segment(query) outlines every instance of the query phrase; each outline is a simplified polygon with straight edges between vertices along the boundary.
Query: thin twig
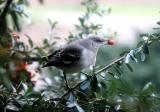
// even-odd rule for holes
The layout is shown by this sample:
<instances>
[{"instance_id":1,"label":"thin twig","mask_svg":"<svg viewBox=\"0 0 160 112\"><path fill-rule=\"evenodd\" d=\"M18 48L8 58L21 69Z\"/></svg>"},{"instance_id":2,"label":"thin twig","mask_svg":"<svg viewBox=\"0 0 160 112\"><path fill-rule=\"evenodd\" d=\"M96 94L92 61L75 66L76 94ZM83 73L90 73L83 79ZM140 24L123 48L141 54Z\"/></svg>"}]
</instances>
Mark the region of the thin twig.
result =
<instances>
[{"instance_id":1,"label":"thin twig","mask_svg":"<svg viewBox=\"0 0 160 112\"><path fill-rule=\"evenodd\" d=\"M121 61L125 58L125 55L121 57L112 62L106 66L99 70L95 72L96 75L104 71L105 71L110 68L116 63L120 62Z\"/></svg>"}]
</instances>

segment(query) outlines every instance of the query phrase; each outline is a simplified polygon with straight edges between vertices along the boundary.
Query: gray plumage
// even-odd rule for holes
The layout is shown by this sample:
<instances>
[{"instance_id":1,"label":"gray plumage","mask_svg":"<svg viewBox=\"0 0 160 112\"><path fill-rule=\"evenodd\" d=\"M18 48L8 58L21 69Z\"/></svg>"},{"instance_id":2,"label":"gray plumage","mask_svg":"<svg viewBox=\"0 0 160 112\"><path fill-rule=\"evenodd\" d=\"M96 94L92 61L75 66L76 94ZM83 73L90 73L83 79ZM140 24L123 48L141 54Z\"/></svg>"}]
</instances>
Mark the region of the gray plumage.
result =
<instances>
[{"instance_id":1,"label":"gray plumage","mask_svg":"<svg viewBox=\"0 0 160 112\"><path fill-rule=\"evenodd\" d=\"M46 62L43 66L43 67L54 66L62 70L67 73L71 73L78 72L85 68L87 68L92 65L95 64L96 58L97 53L99 48L103 45L106 44L106 40L97 36L92 36L84 39L80 39L72 42L60 49L51 54L46 57L45 56Z\"/></svg>"}]
</instances>

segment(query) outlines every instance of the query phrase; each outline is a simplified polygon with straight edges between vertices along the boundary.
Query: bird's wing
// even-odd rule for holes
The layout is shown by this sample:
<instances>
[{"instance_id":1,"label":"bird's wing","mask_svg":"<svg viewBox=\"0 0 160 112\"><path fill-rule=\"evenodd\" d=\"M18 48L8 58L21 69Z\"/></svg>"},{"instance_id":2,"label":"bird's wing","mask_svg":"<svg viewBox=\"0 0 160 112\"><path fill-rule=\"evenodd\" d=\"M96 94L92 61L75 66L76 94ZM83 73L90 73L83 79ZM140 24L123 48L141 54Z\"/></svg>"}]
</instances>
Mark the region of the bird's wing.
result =
<instances>
[{"instance_id":1,"label":"bird's wing","mask_svg":"<svg viewBox=\"0 0 160 112\"><path fill-rule=\"evenodd\" d=\"M58 67L63 66L69 66L76 62L80 60L80 57L82 53L82 48L78 46L69 46L65 48L63 48L61 49L56 51L52 54L47 57L48 59L45 65L43 66L45 67L50 66L54 66Z\"/></svg>"},{"instance_id":2,"label":"bird's wing","mask_svg":"<svg viewBox=\"0 0 160 112\"><path fill-rule=\"evenodd\" d=\"M49 60L55 55L63 49L59 49L55 51L51 54L50 54L47 56L42 57L42 60L47 61Z\"/></svg>"}]
</instances>

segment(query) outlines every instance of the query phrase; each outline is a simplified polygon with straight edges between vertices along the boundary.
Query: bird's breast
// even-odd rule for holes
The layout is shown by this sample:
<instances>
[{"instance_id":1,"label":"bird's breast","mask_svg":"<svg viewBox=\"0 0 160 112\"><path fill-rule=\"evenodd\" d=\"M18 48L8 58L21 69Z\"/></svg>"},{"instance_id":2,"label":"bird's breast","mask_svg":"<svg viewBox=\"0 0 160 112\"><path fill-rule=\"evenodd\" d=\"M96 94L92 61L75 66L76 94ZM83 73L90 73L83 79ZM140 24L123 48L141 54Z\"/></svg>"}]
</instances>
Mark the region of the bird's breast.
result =
<instances>
[{"instance_id":1,"label":"bird's breast","mask_svg":"<svg viewBox=\"0 0 160 112\"><path fill-rule=\"evenodd\" d=\"M63 70L69 73L72 73L81 71L83 69L87 69L88 68L95 63L96 59L96 53L92 51L88 50L84 50L81 55L81 57L79 61L73 63L72 66L70 66L63 68Z\"/></svg>"},{"instance_id":2,"label":"bird's breast","mask_svg":"<svg viewBox=\"0 0 160 112\"><path fill-rule=\"evenodd\" d=\"M88 50L87 50L83 52L83 57L82 55L81 62L83 63L81 63L85 68L89 67L95 63L96 57L96 53L92 51Z\"/></svg>"}]
</instances>

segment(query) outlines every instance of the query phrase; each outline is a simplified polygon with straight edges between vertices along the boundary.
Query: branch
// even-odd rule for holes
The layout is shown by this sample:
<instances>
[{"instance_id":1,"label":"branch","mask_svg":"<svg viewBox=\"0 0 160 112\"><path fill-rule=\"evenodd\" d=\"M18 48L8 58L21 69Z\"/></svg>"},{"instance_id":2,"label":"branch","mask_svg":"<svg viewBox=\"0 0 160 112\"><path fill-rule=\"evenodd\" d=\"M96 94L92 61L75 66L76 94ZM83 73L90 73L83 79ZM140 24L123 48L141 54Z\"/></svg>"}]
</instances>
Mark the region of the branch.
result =
<instances>
[{"instance_id":1,"label":"branch","mask_svg":"<svg viewBox=\"0 0 160 112\"><path fill-rule=\"evenodd\" d=\"M105 71L110 68L115 64L123 60L124 60L125 56L125 55L121 57L112 62L106 66L99 70L95 72L95 75L97 75L102 72Z\"/></svg>"}]
</instances>

